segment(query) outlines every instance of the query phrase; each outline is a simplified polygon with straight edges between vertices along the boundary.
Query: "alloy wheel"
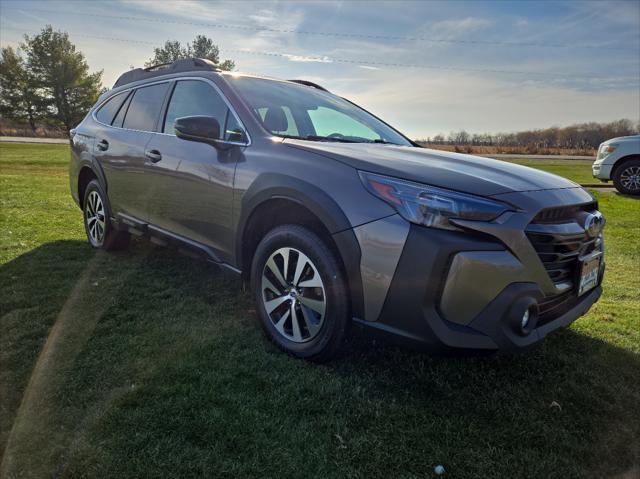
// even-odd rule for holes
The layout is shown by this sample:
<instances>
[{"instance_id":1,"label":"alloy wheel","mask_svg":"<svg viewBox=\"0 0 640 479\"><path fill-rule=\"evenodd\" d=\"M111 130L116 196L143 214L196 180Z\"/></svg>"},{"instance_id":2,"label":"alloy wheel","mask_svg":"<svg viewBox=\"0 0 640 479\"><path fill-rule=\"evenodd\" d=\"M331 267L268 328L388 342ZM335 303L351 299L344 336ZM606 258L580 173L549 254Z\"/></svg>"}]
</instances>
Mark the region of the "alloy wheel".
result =
<instances>
[{"instance_id":1,"label":"alloy wheel","mask_svg":"<svg viewBox=\"0 0 640 479\"><path fill-rule=\"evenodd\" d=\"M105 214L103 202L97 191L91 191L88 196L85 207L85 213L87 225L87 230L90 241L93 245L98 246L102 244L105 232Z\"/></svg>"},{"instance_id":2,"label":"alloy wheel","mask_svg":"<svg viewBox=\"0 0 640 479\"><path fill-rule=\"evenodd\" d=\"M307 255L296 249L288 246L277 250L269 257L263 269L261 281L261 288L263 304L268 315L276 330L288 340L299 343L311 340L319 333L324 322L326 309L326 297L324 284L316 267Z\"/></svg>"},{"instance_id":3,"label":"alloy wheel","mask_svg":"<svg viewBox=\"0 0 640 479\"><path fill-rule=\"evenodd\" d=\"M629 166L622 171L620 175L620 184L625 188L630 191L640 191L640 166Z\"/></svg>"}]
</instances>

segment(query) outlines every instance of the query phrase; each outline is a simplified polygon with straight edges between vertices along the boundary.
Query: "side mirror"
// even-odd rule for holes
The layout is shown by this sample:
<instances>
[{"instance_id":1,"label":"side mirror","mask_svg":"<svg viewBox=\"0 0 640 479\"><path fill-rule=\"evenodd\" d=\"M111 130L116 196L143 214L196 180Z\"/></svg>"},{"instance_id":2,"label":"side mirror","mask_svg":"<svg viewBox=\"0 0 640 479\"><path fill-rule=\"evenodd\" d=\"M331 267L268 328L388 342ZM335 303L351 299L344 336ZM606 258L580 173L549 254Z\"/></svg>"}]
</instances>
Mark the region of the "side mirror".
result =
<instances>
[{"instance_id":1,"label":"side mirror","mask_svg":"<svg viewBox=\"0 0 640 479\"><path fill-rule=\"evenodd\" d=\"M175 132L177 137L185 140L201 142L207 143L217 147L217 143L221 140L220 135L220 124L216 118L208 116L189 116L185 117L177 118L174 123Z\"/></svg>"}]
</instances>

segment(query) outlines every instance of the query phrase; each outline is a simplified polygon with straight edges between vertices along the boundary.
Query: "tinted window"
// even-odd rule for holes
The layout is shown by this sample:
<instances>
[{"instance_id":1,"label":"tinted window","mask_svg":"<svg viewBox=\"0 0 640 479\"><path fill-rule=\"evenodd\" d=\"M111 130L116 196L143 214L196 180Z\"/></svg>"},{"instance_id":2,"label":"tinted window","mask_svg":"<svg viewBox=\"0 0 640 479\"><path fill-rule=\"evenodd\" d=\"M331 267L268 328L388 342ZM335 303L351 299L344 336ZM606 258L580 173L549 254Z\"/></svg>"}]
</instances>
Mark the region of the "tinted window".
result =
<instances>
[{"instance_id":1,"label":"tinted window","mask_svg":"<svg viewBox=\"0 0 640 479\"><path fill-rule=\"evenodd\" d=\"M173 126L176 119L181 117L190 116L210 116L215 118L220 122L221 131L224 131L225 125L225 121L228 109L224 101L213 87L204 82L195 80L187 80L177 82L171 98L165 118L163 132L173 134L174 130Z\"/></svg>"},{"instance_id":2,"label":"tinted window","mask_svg":"<svg viewBox=\"0 0 640 479\"><path fill-rule=\"evenodd\" d=\"M120 108L115 118L112 123L112 125L118 127L122 127L125 115L128 109L128 107L130 103L133 96L133 94L129 94L126 100L122 106Z\"/></svg>"},{"instance_id":3,"label":"tinted window","mask_svg":"<svg viewBox=\"0 0 640 479\"><path fill-rule=\"evenodd\" d=\"M127 111L123 126L124 128L147 131L154 131L157 118L161 110L162 106L169 83L163 83L137 89Z\"/></svg>"},{"instance_id":4,"label":"tinted window","mask_svg":"<svg viewBox=\"0 0 640 479\"><path fill-rule=\"evenodd\" d=\"M96 114L96 118L101 122L110 125L112 121L118 110L126 98L127 95L125 93L121 93L114 96L102 105Z\"/></svg>"},{"instance_id":5,"label":"tinted window","mask_svg":"<svg viewBox=\"0 0 640 479\"><path fill-rule=\"evenodd\" d=\"M236 142L241 143L245 143L248 139L245 134L244 130L239 123L233 114L229 110L227 114L227 119L224 137L224 140Z\"/></svg>"}]
</instances>

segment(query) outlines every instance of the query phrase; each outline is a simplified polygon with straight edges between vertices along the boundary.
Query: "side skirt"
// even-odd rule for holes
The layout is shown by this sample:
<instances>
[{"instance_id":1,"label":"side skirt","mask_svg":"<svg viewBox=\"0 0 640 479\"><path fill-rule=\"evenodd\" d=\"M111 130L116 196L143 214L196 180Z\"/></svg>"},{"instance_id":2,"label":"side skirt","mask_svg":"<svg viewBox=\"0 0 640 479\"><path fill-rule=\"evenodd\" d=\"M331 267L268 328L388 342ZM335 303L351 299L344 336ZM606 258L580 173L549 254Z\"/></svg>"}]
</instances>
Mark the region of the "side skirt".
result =
<instances>
[{"instance_id":1,"label":"side skirt","mask_svg":"<svg viewBox=\"0 0 640 479\"><path fill-rule=\"evenodd\" d=\"M125 214L119 214L111 220L118 230L127 231L134 235L147 237L153 243L162 246L175 248L180 253L201 260L207 261L215 264L233 273L238 276L242 276L242 271L231 265L222 261L213 249L200 243L175 234Z\"/></svg>"}]
</instances>

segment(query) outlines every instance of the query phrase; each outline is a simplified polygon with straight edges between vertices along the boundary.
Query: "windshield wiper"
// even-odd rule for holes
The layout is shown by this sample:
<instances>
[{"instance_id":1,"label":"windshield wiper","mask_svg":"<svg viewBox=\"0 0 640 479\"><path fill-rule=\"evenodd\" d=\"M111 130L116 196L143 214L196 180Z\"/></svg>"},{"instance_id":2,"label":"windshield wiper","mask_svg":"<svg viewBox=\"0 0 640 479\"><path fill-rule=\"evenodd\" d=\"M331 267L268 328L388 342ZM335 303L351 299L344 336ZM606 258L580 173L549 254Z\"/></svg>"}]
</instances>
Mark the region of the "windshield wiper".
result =
<instances>
[{"instance_id":1,"label":"windshield wiper","mask_svg":"<svg viewBox=\"0 0 640 479\"><path fill-rule=\"evenodd\" d=\"M360 143L356 141L344 138L340 138L324 136L314 135L299 136L293 135L285 135L280 134L276 135L284 138L306 140L310 141L329 142L354 143Z\"/></svg>"},{"instance_id":2,"label":"windshield wiper","mask_svg":"<svg viewBox=\"0 0 640 479\"><path fill-rule=\"evenodd\" d=\"M395 143L387 141L383 139L375 139L370 142L372 143L387 144L401 146L397 143Z\"/></svg>"},{"instance_id":3,"label":"windshield wiper","mask_svg":"<svg viewBox=\"0 0 640 479\"><path fill-rule=\"evenodd\" d=\"M376 139L372 140L364 139L352 139L336 137L313 135L300 136L290 135L277 135L284 138L307 140L309 141L330 142L353 143L374 143L383 144L398 145L398 143L389 142L383 139Z\"/></svg>"}]
</instances>

